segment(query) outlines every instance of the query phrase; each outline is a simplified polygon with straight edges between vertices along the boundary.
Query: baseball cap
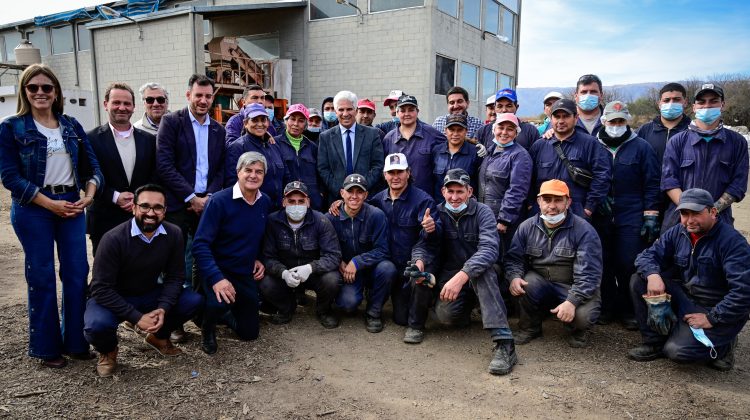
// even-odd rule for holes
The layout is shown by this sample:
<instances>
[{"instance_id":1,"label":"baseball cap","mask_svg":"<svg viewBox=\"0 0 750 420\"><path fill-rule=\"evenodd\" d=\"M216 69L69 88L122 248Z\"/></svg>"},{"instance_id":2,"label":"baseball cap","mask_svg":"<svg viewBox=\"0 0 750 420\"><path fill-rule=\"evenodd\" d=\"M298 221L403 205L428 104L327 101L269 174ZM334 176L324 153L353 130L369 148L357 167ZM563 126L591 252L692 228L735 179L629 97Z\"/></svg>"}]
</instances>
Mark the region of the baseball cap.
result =
<instances>
[{"instance_id":1,"label":"baseball cap","mask_svg":"<svg viewBox=\"0 0 750 420\"><path fill-rule=\"evenodd\" d=\"M388 106L390 102L397 102L400 97L404 95L404 92L400 90L391 90L389 94L384 101L384 106Z\"/></svg>"},{"instance_id":2,"label":"baseball cap","mask_svg":"<svg viewBox=\"0 0 750 420\"><path fill-rule=\"evenodd\" d=\"M543 101L544 102L551 98L562 99L564 98L564 95L561 93L557 91L550 91L544 96Z\"/></svg>"},{"instance_id":3,"label":"baseball cap","mask_svg":"<svg viewBox=\"0 0 750 420\"><path fill-rule=\"evenodd\" d=\"M310 116L309 110L302 104L292 104L288 109L285 115L285 118L290 116L291 114L296 113L300 113L304 116L306 120L308 120Z\"/></svg>"},{"instance_id":4,"label":"baseball cap","mask_svg":"<svg viewBox=\"0 0 750 420\"><path fill-rule=\"evenodd\" d=\"M404 170L408 169L408 164L406 156L402 153L395 153L394 154L390 154L385 158L384 173L392 170Z\"/></svg>"},{"instance_id":5,"label":"baseball cap","mask_svg":"<svg viewBox=\"0 0 750 420\"><path fill-rule=\"evenodd\" d=\"M451 183L456 183L460 184L464 186L469 186L471 181L468 173L464 170L460 168L456 168L448 171L445 176L443 182L443 186L446 186Z\"/></svg>"},{"instance_id":6,"label":"baseball cap","mask_svg":"<svg viewBox=\"0 0 750 420\"><path fill-rule=\"evenodd\" d=\"M678 205L676 208L677 211L684 209L695 211L701 211L706 208L714 207L714 202L713 198L709 192L703 189L695 188L685 190L681 193Z\"/></svg>"},{"instance_id":7,"label":"baseball cap","mask_svg":"<svg viewBox=\"0 0 750 420\"><path fill-rule=\"evenodd\" d=\"M357 108L365 108L373 110L371 111L376 111L375 103L369 99L365 98L360 100L357 103Z\"/></svg>"},{"instance_id":8,"label":"baseball cap","mask_svg":"<svg viewBox=\"0 0 750 420\"><path fill-rule=\"evenodd\" d=\"M707 83L702 85L700 89L696 92L694 96L694 100L697 100L699 96L703 94L708 92L712 92L716 94L724 101L724 93L722 88L718 85L710 83Z\"/></svg>"},{"instance_id":9,"label":"baseball cap","mask_svg":"<svg viewBox=\"0 0 750 420\"><path fill-rule=\"evenodd\" d=\"M286 184L283 193L285 197L294 192L299 192L303 194L307 197L308 196L308 189L304 183L300 181L293 181Z\"/></svg>"},{"instance_id":10,"label":"baseball cap","mask_svg":"<svg viewBox=\"0 0 750 420\"><path fill-rule=\"evenodd\" d=\"M268 114L263 104L256 103L252 103L243 107L241 111L242 121L262 115L268 117Z\"/></svg>"},{"instance_id":11,"label":"baseball cap","mask_svg":"<svg viewBox=\"0 0 750 420\"><path fill-rule=\"evenodd\" d=\"M562 196L570 196L569 189L566 183L560 180L552 179L545 182L541 184L539 192L537 196L547 195Z\"/></svg>"},{"instance_id":12,"label":"baseball cap","mask_svg":"<svg viewBox=\"0 0 750 420\"><path fill-rule=\"evenodd\" d=\"M552 106L550 113L553 114L558 110L563 110L572 115L577 115L577 110L576 103L572 100L564 98L557 100Z\"/></svg>"},{"instance_id":13,"label":"baseball cap","mask_svg":"<svg viewBox=\"0 0 750 420\"><path fill-rule=\"evenodd\" d=\"M494 106L495 104L495 94L491 95L486 99L486 101L485 105L488 106Z\"/></svg>"},{"instance_id":14,"label":"baseball cap","mask_svg":"<svg viewBox=\"0 0 750 420\"><path fill-rule=\"evenodd\" d=\"M314 116L322 119L322 115L318 109L316 108L309 108L308 111L309 112L308 119L314 117Z\"/></svg>"},{"instance_id":15,"label":"baseball cap","mask_svg":"<svg viewBox=\"0 0 750 420\"><path fill-rule=\"evenodd\" d=\"M368 184L366 178L362 175L354 173L347 176L344 181L342 188L347 191L351 188L355 186L360 187L362 190L367 191Z\"/></svg>"},{"instance_id":16,"label":"baseball cap","mask_svg":"<svg viewBox=\"0 0 750 420\"><path fill-rule=\"evenodd\" d=\"M453 125L459 125L464 128L468 128L467 119L468 118L464 115L460 114L451 114L446 117L446 121L445 126L446 128Z\"/></svg>"},{"instance_id":17,"label":"baseball cap","mask_svg":"<svg viewBox=\"0 0 750 420\"><path fill-rule=\"evenodd\" d=\"M398 99L397 106L399 108L406 105L411 105L417 107L418 107L417 99L414 96L410 95L403 95Z\"/></svg>"},{"instance_id":18,"label":"baseball cap","mask_svg":"<svg viewBox=\"0 0 750 420\"><path fill-rule=\"evenodd\" d=\"M516 103L517 101L517 97L516 92L512 89L506 88L500 90L496 92L495 98L495 102L503 98L508 98L511 102Z\"/></svg>"},{"instance_id":19,"label":"baseball cap","mask_svg":"<svg viewBox=\"0 0 750 420\"><path fill-rule=\"evenodd\" d=\"M631 116L628 109L626 104L620 101L613 101L606 104L603 114L602 119L605 121L609 121L620 118L627 120L631 120Z\"/></svg>"},{"instance_id":20,"label":"baseball cap","mask_svg":"<svg viewBox=\"0 0 750 420\"><path fill-rule=\"evenodd\" d=\"M494 123L494 125L498 125L503 122L506 121L513 123L517 128L520 127L520 123L518 119L515 114L509 113L502 113L496 115L496 119Z\"/></svg>"}]
</instances>

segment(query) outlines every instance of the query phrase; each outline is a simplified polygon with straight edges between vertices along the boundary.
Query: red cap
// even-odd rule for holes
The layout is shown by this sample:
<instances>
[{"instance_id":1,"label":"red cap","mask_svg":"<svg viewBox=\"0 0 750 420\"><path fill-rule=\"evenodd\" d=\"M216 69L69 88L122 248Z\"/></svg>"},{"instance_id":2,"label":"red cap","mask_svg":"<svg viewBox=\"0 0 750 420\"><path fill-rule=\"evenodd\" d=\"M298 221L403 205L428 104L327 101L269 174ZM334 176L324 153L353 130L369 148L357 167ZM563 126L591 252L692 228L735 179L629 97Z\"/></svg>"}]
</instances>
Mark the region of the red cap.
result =
<instances>
[{"instance_id":1,"label":"red cap","mask_svg":"<svg viewBox=\"0 0 750 420\"><path fill-rule=\"evenodd\" d=\"M300 113L304 116L306 120L309 120L309 112L307 108L302 104L292 104L288 109L286 113L285 117L287 117L294 113Z\"/></svg>"},{"instance_id":2,"label":"red cap","mask_svg":"<svg viewBox=\"0 0 750 420\"><path fill-rule=\"evenodd\" d=\"M375 104L374 102L369 99L365 98L358 101L357 106L357 108L367 108L373 110L371 111L376 111Z\"/></svg>"}]
</instances>

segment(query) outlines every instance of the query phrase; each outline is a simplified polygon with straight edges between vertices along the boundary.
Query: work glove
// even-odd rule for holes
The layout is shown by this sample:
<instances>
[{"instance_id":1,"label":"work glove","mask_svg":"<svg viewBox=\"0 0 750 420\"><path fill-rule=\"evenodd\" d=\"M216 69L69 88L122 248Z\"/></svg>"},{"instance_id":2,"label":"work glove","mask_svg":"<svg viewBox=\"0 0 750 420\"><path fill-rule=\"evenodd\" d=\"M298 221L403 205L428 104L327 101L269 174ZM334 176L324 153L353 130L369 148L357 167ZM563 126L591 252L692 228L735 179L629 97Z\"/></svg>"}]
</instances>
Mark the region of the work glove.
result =
<instances>
[{"instance_id":1,"label":"work glove","mask_svg":"<svg viewBox=\"0 0 750 420\"><path fill-rule=\"evenodd\" d=\"M295 288L300 285L300 280L295 277L290 270L284 270L281 275L282 279L286 282L287 286L291 288Z\"/></svg>"},{"instance_id":2,"label":"work glove","mask_svg":"<svg viewBox=\"0 0 750 420\"><path fill-rule=\"evenodd\" d=\"M677 318L672 310L670 302L671 300L671 295L665 293L657 296L652 296L642 295L647 304L648 312L647 323L650 328L661 335L668 335L673 325L677 322Z\"/></svg>"},{"instance_id":3,"label":"work glove","mask_svg":"<svg viewBox=\"0 0 750 420\"><path fill-rule=\"evenodd\" d=\"M611 196L607 196L602 202L598 210L600 215L609 218L611 218L613 214L613 208L614 200Z\"/></svg>"},{"instance_id":4,"label":"work glove","mask_svg":"<svg viewBox=\"0 0 750 420\"><path fill-rule=\"evenodd\" d=\"M660 231L660 227L658 223L658 215L644 215L642 228L640 233L641 237L649 243L653 243L659 237Z\"/></svg>"},{"instance_id":5,"label":"work glove","mask_svg":"<svg viewBox=\"0 0 750 420\"><path fill-rule=\"evenodd\" d=\"M477 152L477 156L481 158L485 157L488 153L486 148L482 143L478 143L476 144Z\"/></svg>"},{"instance_id":6,"label":"work glove","mask_svg":"<svg viewBox=\"0 0 750 420\"><path fill-rule=\"evenodd\" d=\"M290 270L294 277L298 279L300 283L304 283L309 277L312 273L312 268L310 264L306 264L301 266L295 267Z\"/></svg>"},{"instance_id":7,"label":"work glove","mask_svg":"<svg viewBox=\"0 0 750 420\"><path fill-rule=\"evenodd\" d=\"M408 276L409 277L416 282L418 280L424 278L424 280L421 280L419 284L432 288L436 283L435 277L431 273L427 272L420 271L417 265L409 260L407 267L404 272L404 276Z\"/></svg>"}]
</instances>

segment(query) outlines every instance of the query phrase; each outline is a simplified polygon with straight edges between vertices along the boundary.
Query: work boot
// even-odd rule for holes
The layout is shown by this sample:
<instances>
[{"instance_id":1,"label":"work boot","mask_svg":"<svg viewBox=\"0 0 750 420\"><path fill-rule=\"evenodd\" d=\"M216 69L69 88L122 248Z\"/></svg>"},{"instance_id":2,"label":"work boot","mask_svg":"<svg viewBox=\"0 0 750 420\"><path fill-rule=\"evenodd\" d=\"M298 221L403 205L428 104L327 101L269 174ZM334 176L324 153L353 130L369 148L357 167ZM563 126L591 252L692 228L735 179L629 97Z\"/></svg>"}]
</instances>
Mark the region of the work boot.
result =
<instances>
[{"instance_id":1,"label":"work boot","mask_svg":"<svg viewBox=\"0 0 750 420\"><path fill-rule=\"evenodd\" d=\"M587 330L574 329L566 338L566 341L570 347L575 348L582 348L587 346L588 342L588 338L589 334Z\"/></svg>"},{"instance_id":2,"label":"work boot","mask_svg":"<svg viewBox=\"0 0 750 420\"><path fill-rule=\"evenodd\" d=\"M330 312L328 313L318 314L318 319L320 323L324 328L329 329L333 329L339 327L339 319L334 313Z\"/></svg>"},{"instance_id":3,"label":"work boot","mask_svg":"<svg viewBox=\"0 0 750 420\"><path fill-rule=\"evenodd\" d=\"M514 343L516 344L523 345L528 343L537 338L542 337L542 333L541 329L523 329L514 334Z\"/></svg>"},{"instance_id":4,"label":"work boot","mask_svg":"<svg viewBox=\"0 0 750 420\"><path fill-rule=\"evenodd\" d=\"M631 349L628 353L628 357L632 360L642 362L655 360L664 357L662 350L662 345L643 344L639 346Z\"/></svg>"},{"instance_id":5,"label":"work boot","mask_svg":"<svg viewBox=\"0 0 750 420\"><path fill-rule=\"evenodd\" d=\"M408 327L405 332L403 339L403 342L409 344L419 344L423 341L424 337L424 332L425 331L409 327Z\"/></svg>"},{"instance_id":6,"label":"work boot","mask_svg":"<svg viewBox=\"0 0 750 420\"><path fill-rule=\"evenodd\" d=\"M212 355L216 353L218 349L216 338L215 325L210 324L204 320L202 328L202 344L201 349L207 354Z\"/></svg>"},{"instance_id":7,"label":"work boot","mask_svg":"<svg viewBox=\"0 0 750 420\"><path fill-rule=\"evenodd\" d=\"M117 357L118 349L114 348L116 349L108 353L100 353L99 358L96 369L98 376L103 377L109 377L113 375L117 367Z\"/></svg>"},{"instance_id":8,"label":"work boot","mask_svg":"<svg viewBox=\"0 0 750 420\"><path fill-rule=\"evenodd\" d=\"M272 315L270 321L273 324L278 325L287 324L291 321L293 317L292 313L285 313L279 312Z\"/></svg>"},{"instance_id":9,"label":"work boot","mask_svg":"<svg viewBox=\"0 0 750 420\"><path fill-rule=\"evenodd\" d=\"M366 324L366 330L371 333L378 333L382 331L384 327L383 323L381 318L377 317L378 318L367 315L366 314L365 320Z\"/></svg>"},{"instance_id":10,"label":"work boot","mask_svg":"<svg viewBox=\"0 0 750 420\"><path fill-rule=\"evenodd\" d=\"M505 375L511 372L518 360L513 339L507 339L505 340L497 340L493 353L493 358L489 365L488 372L494 375Z\"/></svg>"},{"instance_id":11,"label":"work boot","mask_svg":"<svg viewBox=\"0 0 750 420\"><path fill-rule=\"evenodd\" d=\"M630 331L638 331L639 329L639 325L636 319L632 316L623 316L620 321L624 329Z\"/></svg>"},{"instance_id":12,"label":"work boot","mask_svg":"<svg viewBox=\"0 0 750 420\"><path fill-rule=\"evenodd\" d=\"M737 345L737 336L732 341L728 350L724 357L713 360L709 363L709 367L722 372L726 372L732 369L734 365L734 351Z\"/></svg>"},{"instance_id":13,"label":"work boot","mask_svg":"<svg viewBox=\"0 0 750 420\"><path fill-rule=\"evenodd\" d=\"M186 333L184 329L183 325L181 325L175 329L171 334L170 337L170 341L173 343L184 343L187 339Z\"/></svg>"},{"instance_id":14,"label":"work boot","mask_svg":"<svg viewBox=\"0 0 750 420\"><path fill-rule=\"evenodd\" d=\"M154 334L148 333L144 340L146 344L153 348L163 356L176 356L182 354L183 352L181 349L173 345L170 339L161 339L157 338Z\"/></svg>"}]
</instances>

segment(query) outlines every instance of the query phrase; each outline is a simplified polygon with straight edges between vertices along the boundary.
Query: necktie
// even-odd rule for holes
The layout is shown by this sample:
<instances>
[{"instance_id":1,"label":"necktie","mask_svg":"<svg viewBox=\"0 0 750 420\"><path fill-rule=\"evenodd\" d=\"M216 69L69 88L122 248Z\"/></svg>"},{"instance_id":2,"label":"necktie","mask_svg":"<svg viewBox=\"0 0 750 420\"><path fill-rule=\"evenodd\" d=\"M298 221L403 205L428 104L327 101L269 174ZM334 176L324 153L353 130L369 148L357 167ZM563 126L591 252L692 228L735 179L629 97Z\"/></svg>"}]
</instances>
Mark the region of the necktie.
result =
<instances>
[{"instance_id":1,"label":"necktie","mask_svg":"<svg viewBox=\"0 0 750 420\"><path fill-rule=\"evenodd\" d=\"M346 156L346 165L347 175L354 173L353 166L353 141L351 137L351 130L345 130L346 138L346 148L345 152Z\"/></svg>"}]
</instances>

